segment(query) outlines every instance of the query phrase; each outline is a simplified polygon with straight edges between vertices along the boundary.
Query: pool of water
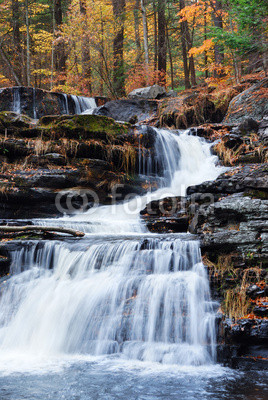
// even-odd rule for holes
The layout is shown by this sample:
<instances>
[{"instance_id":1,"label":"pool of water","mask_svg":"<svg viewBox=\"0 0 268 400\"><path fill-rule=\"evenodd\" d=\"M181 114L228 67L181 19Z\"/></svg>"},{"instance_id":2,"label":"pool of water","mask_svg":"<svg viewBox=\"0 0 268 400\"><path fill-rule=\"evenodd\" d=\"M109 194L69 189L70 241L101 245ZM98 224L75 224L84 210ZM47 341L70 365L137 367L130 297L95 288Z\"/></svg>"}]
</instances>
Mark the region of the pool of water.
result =
<instances>
[{"instance_id":1,"label":"pool of water","mask_svg":"<svg viewBox=\"0 0 268 400\"><path fill-rule=\"evenodd\" d=\"M47 399L58 400L62 399L71 400L156 400L160 399L175 400L254 400L266 400L268 396L268 374L260 371L243 372L215 365L196 367L167 366L155 363L144 363L136 361L128 361L107 356L103 358L83 358L44 360L31 359L26 360L14 355L13 364L9 358L8 369L2 362L0 373L0 400L43 400Z\"/></svg>"}]
</instances>

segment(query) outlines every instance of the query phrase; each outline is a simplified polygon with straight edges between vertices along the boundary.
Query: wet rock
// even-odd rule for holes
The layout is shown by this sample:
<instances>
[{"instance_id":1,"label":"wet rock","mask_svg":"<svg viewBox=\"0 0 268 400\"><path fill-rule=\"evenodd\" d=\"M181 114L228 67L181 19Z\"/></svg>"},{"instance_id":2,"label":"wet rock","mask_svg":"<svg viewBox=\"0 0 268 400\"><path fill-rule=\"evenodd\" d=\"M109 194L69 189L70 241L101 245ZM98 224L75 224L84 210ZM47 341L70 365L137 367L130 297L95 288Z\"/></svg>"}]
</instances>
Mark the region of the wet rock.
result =
<instances>
[{"instance_id":1,"label":"wet rock","mask_svg":"<svg viewBox=\"0 0 268 400\"><path fill-rule=\"evenodd\" d=\"M131 123L143 121L156 116L157 114L157 109L158 105L157 101L151 100L144 100L130 99L128 100L116 100L107 102L105 105L98 108L94 110L94 115L99 115L106 116L112 118L117 121L122 121Z\"/></svg>"},{"instance_id":2,"label":"wet rock","mask_svg":"<svg viewBox=\"0 0 268 400\"><path fill-rule=\"evenodd\" d=\"M215 181L207 182L194 186L190 186L187 190L187 194L190 195L196 193L212 193L213 195L219 195L223 196L235 193L246 191L254 197L266 198L266 194L268 191L268 166L265 164L249 164L244 166L234 167L231 168L226 172L220 175Z\"/></svg>"},{"instance_id":3,"label":"wet rock","mask_svg":"<svg viewBox=\"0 0 268 400\"><path fill-rule=\"evenodd\" d=\"M226 134L223 138L224 143L226 148L231 149L235 149L239 147L243 142L243 141L239 135L235 134Z\"/></svg>"},{"instance_id":4,"label":"wet rock","mask_svg":"<svg viewBox=\"0 0 268 400\"><path fill-rule=\"evenodd\" d=\"M165 96L166 95L166 91L165 88L156 84L155 85L143 88L139 88L134 90L128 94L128 97L132 99L160 99L160 98Z\"/></svg>"},{"instance_id":5,"label":"wet rock","mask_svg":"<svg viewBox=\"0 0 268 400\"><path fill-rule=\"evenodd\" d=\"M179 197L171 197L153 201L147 204L145 208L140 213L141 217L146 224L147 228L152 232L165 233L175 232L173 233L187 232L188 230L190 217L186 210L186 199L182 197L178 196Z\"/></svg>"},{"instance_id":6,"label":"wet rock","mask_svg":"<svg viewBox=\"0 0 268 400\"><path fill-rule=\"evenodd\" d=\"M265 291L260 289L260 287L256 285L252 285L248 287L246 291L247 296L251 298L251 299L255 299L262 296L265 296Z\"/></svg>"},{"instance_id":7,"label":"wet rock","mask_svg":"<svg viewBox=\"0 0 268 400\"><path fill-rule=\"evenodd\" d=\"M267 344L268 334L268 319L239 319L234 325L230 320L226 320L224 324L225 333L226 339L226 344L235 344L246 345L244 352L246 353L248 346L257 345Z\"/></svg>"},{"instance_id":8,"label":"wet rock","mask_svg":"<svg viewBox=\"0 0 268 400\"><path fill-rule=\"evenodd\" d=\"M202 236L202 245L204 249L213 250L223 248L231 250L238 250L246 257L250 256L251 260L257 261L266 265L268 260L268 253L265 245L266 240L264 235L268 228L268 200L252 199L239 194L229 196L203 209L202 213L198 213L197 220L193 233L200 233Z\"/></svg>"},{"instance_id":9,"label":"wet rock","mask_svg":"<svg viewBox=\"0 0 268 400\"><path fill-rule=\"evenodd\" d=\"M253 309L253 313L258 316L263 317L268 317L268 303L263 303L263 306L257 306ZM268 340L268 337L267 338Z\"/></svg>"},{"instance_id":10,"label":"wet rock","mask_svg":"<svg viewBox=\"0 0 268 400\"><path fill-rule=\"evenodd\" d=\"M26 160L31 164L32 164L45 167L46 166L52 165L63 166L67 164L67 161L65 157L60 154L56 153L48 153L42 156L38 155L32 155Z\"/></svg>"},{"instance_id":11,"label":"wet rock","mask_svg":"<svg viewBox=\"0 0 268 400\"><path fill-rule=\"evenodd\" d=\"M164 233L180 233L187 232L188 230L189 222L189 218L187 217L175 218L167 218L161 217L163 218L157 219L143 218L149 231L151 232Z\"/></svg>"},{"instance_id":12,"label":"wet rock","mask_svg":"<svg viewBox=\"0 0 268 400\"><path fill-rule=\"evenodd\" d=\"M16 171L14 174L14 183L19 185L25 188L27 187L52 188L58 189L78 186L80 174L79 170L74 170L70 168L62 170L56 169L55 170L51 169L43 169L24 171Z\"/></svg>"},{"instance_id":13,"label":"wet rock","mask_svg":"<svg viewBox=\"0 0 268 400\"><path fill-rule=\"evenodd\" d=\"M242 127L246 116L248 121L251 119L258 121L262 120L268 116L268 105L267 101L268 87L268 78L266 78L234 97L230 104L225 118L224 119L224 123L233 124L238 124L242 123ZM246 129L249 129L248 122L246 124L247 125Z\"/></svg>"},{"instance_id":14,"label":"wet rock","mask_svg":"<svg viewBox=\"0 0 268 400\"><path fill-rule=\"evenodd\" d=\"M243 135L249 134L253 132L257 133L258 132L259 124L257 121L252 118L248 117L246 118L244 118L237 128Z\"/></svg>"},{"instance_id":15,"label":"wet rock","mask_svg":"<svg viewBox=\"0 0 268 400\"><path fill-rule=\"evenodd\" d=\"M9 273L10 259L7 257L0 254L0 277L7 275ZM0 282L1 284L1 280Z\"/></svg>"},{"instance_id":16,"label":"wet rock","mask_svg":"<svg viewBox=\"0 0 268 400\"><path fill-rule=\"evenodd\" d=\"M25 157L30 154L33 150L29 145L28 147L26 143L24 140L14 139L2 139L0 142L0 155L3 155L12 160L18 158Z\"/></svg>"},{"instance_id":17,"label":"wet rock","mask_svg":"<svg viewBox=\"0 0 268 400\"><path fill-rule=\"evenodd\" d=\"M258 136L259 136L261 141L264 146L268 146L268 117L267 117L263 119L259 125Z\"/></svg>"}]
</instances>

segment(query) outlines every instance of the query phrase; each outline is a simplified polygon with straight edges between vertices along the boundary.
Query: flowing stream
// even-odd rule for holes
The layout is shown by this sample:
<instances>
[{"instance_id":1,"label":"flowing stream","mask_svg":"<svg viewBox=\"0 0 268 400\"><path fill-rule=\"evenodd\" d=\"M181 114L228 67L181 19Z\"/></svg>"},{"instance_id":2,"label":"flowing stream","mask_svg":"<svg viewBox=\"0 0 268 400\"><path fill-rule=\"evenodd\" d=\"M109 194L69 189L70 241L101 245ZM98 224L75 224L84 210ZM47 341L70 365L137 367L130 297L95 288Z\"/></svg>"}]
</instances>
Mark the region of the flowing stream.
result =
<instances>
[{"instance_id":1,"label":"flowing stream","mask_svg":"<svg viewBox=\"0 0 268 400\"><path fill-rule=\"evenodd\" d=\"M44 242L32 241L12 253L11 278L1 284L0 309L0 371L1 399L121 399L229 399L230 390L226 390L224 383L234 380L234 375L216 364L215 333L215 316L218 305L211 300L207 273L202 261L198 241L188 234L157 235L148 233L138 214L149 201L172 195L184 195L188 186L216 178L224 170L216 165L217 158L210 153L210 144L196 136L156 129L157 139L155 145L161 167L160 186L158 190L113 206L94 207L85 213L53 220L39 220L35 223L69 226L87 232L82 240L48 241ZM141 174L150 174L153 169L140 165ZM259 381L250 387L252 391L261 387ZM235 387L230 398L237 399L248 397L236 397ZM222 382L221 389L217 388L216 379ZM247 379L242 388L246 394Z\"/></svg>"}]
</instances>

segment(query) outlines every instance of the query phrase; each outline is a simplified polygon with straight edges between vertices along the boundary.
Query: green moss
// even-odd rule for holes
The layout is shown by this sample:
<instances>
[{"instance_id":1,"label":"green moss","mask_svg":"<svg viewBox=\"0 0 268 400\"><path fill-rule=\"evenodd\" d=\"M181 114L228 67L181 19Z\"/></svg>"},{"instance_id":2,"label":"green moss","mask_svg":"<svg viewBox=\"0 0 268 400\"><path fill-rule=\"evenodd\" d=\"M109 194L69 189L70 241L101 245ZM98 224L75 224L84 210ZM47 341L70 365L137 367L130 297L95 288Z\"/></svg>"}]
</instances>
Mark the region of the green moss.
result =
<instances>
[{"instance_id":1,"label":"green moss","mask_svg":"<svg viewBox=\"0 0 268 400\"><path fill-rule=\"evenodd\" d=\"M3 111L1 112L0 113L0 125L6 128L11 128L9 127L18 128L28 127L34 124L34 121L29 117L23 114L19 115L11 111Z\"/></svg>"},{"instance_id":2,"label":"green moss","mask_svg":"<svg viewBox=\"0 0 268 400\"><path fill-rule=\"evenodd\" d=\"M90 115L75 115L73 116L63 116L53 121L51 118L51 122L45 127L50 127L51 133L55 133L59 137L63 136L71 138L82 139L90 139L94 138L99 139L108 139L112 140L118 135L127 134L131 125L126 123L122 124L116 122L112 119L104 116ZM48 122L48 120L44 122Z\"/></svg>"}]
</instances>

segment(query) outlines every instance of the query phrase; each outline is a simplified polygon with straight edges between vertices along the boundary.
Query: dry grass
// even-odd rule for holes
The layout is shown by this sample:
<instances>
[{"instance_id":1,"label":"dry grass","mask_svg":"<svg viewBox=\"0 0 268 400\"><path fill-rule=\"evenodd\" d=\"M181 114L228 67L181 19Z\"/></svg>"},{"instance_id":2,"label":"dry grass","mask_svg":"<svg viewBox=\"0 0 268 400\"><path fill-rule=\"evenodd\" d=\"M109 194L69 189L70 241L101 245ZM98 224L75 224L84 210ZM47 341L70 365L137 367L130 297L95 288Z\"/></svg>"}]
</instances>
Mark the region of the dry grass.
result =
<instances>
[{"instance_id":1,"label":"dry grass","mask_svg":"<svg viewBox=\"0 0 268 400\"><path fill-rule=\"evenodd\" d=\"M47 152L51 152L52 150L52 145L51 141L44 141L42 138L42 137L32 141L28 142L28 145L29 147L33 146L34 148L34 154L38 156L46 154Z\"/></svg>"},{"instance_id":2,"label":"dry grass","mask_svg":"<svg viewBox=\"0 0 268 400\"><path fill-rule=\"evenodd\" d=\"M235 319L246 317L249 313L252 303L247 297L246 292L248 287L253 284L259 284L261 280L261 269L257 267L251 267L241 271L241 269L234 268L232 260L233 254L224 255L226 254L218 256L217 262L212 262L205 254L203 257L203 262L209 269L209 275L211 280L216 279L223 287L223 295L222 310L227 317ZM235 287L224 289L226 286L226 279L231 280L231 285L236 285Z\"/></svg>"},{"instance_id":3,"label":"dry grass","mask_svg":"<svg viewBox=\"0 0 268 400\"><path fill-rule=\"evenodd\" d=\"M232 258L232 254L227 254L229 255L219 255L216 263L212 262L207 256L203 256L203 262L209 269L209 273L210 277L218 278L222 278L226 275L230 274L234 277L237 277L237 271L233 266Z\"/></svg>"},{"instance_id":4,"label":"dry grass","mask_svg":"<svg viewBox=\"0 0 268 400\"><path fill-rule=\"evenodd\" d=\"M248 314L251 306L251 302L246 295L246 291L249 286L253 284L258 284L261 278L261 269L257 267L253 268L248 268L245 270L243 272L241 281L240 286L238 286L233 289L229 289L225 291L223 306L223 310L228 317L236 319L246 317Z\"/></svg>"},{"instance_id":5,"label":"dry grass","mask_svg":"<svg viewBox=\"0 0 268 400\"><path fill-rule=\"evenodd\" d=\"M223 305L223 310L226 316L230 318L234 318L235 320L243 317L247 315L249 310L250 305L250 301L246 299L246 290L244 290L240 288L236 288L234 289L230 289L226 290Z\"/></svg>"},{"instance_id":6,"label":"dry grass","mask_svg":"<svg viewBox=\"0 0 268 400\"><path fill-rule=\"evenodd\" d=\"M217 143L214 147L214 148L218 155L221 160L223 161L224 165L228 166L232 166L234 163L237 157L234 151L230 149L226 148L225 144L221 139L221 141Z\"/></svg>"},{"instance_id":7,"label":"dry grass","mask_svg":"<svg viewBox=\"0 0 268 400\"><path fill-rule=\"evenodd\" d=\"M119 167L120 171L122 169L125 173L129 174L133 174L135 172L136 158L136 152L132 145L127 144L121 145L114 145L112 144L107 147L107 161L111 161L114 157L116 152L116 156L118 159L119 163Z\"/></svg>"}]
</instances>

